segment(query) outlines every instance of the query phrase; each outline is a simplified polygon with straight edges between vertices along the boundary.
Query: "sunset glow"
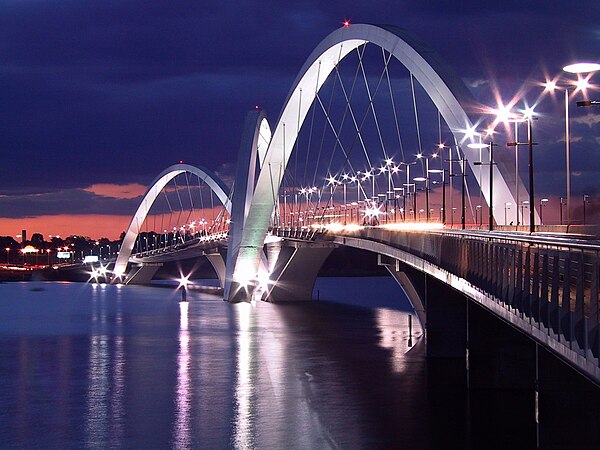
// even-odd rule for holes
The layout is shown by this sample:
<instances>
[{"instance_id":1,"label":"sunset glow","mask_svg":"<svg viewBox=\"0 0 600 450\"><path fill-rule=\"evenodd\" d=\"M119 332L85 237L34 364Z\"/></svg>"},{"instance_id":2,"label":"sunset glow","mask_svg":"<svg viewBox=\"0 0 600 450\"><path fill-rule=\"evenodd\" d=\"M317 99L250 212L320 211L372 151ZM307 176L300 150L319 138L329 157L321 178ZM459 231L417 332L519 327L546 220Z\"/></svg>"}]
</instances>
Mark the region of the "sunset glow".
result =
<instances>
[{"instance_id":1,"label":"sunset glow","mask_svg":"<svg viewBox=\"0 0 600 450\"><path fill-rule=\"evenodd\" d=\"M3 218L0 221L0 235L7 236L12 236L17 240L21 240L15 237L24 229L28 231L28 237L35 233L40 233L44 236L45 240L50 240L49 235L65 237L71 235L80 235L87 236L94 239L105 237L112 239L118 239L122 231L126 230L131 218L130 216L108 215L55 215L51 216L41 216L26 218Z\"/></svg>"}]
</instances>

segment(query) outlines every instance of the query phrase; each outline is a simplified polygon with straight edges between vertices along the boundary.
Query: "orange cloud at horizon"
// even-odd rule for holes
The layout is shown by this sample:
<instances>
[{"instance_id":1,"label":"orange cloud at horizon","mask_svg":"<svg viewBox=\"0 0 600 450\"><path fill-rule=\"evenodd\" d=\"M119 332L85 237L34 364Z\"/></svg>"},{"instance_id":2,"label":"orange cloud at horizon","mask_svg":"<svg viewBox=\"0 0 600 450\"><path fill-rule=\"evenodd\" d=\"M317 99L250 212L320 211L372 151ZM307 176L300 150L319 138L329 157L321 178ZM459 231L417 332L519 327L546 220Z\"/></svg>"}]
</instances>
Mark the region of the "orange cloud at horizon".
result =
<instances>
[{"instance_id":1,"label":"orange cloud at horizon","mask_svg":"<svg viewBox=\"0 0 600 450\"><path fill-rule=\"evenodd\" d=\"M84 190L100 196L121 199L128 199L135 198L142 195L147 191L147 187L138 183L131 183L126 185L112 184L94 184L84 189Z\"/></svg>"},{"instance_id":2,"label":"orange cloud at horizon","mask_svg":"<svg viewBox=\"0 0 600 450\"><path fill-rule=\"evenodd\" d=\"M121 232L126 231L131 220L131 216L121 215L48 215L24 218L4 218L0 219L0 236L11 236L17 240L16 235L20 235L23 229L27 230L27 235L29 239L33 233L41 233L45 240L49 240L49 235L55 236L58 235L64 238L71 235L80 235L87 236L93 239L97 239L105 237L114 240L119 238Z\"/></svg>"}]
</instances>

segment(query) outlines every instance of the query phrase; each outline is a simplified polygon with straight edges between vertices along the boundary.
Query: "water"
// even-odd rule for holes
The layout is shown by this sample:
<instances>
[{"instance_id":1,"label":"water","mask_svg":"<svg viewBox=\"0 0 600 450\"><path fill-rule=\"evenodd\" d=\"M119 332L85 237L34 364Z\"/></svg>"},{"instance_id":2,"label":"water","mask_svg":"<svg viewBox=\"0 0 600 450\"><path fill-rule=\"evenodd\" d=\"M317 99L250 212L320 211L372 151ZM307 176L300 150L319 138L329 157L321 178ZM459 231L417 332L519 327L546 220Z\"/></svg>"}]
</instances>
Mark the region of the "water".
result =
<instances>
[{"instance_id":1,"label":"water","mask_svg":"<svg viewBox=\"0 0 600 450\"><path fill-rule=\"evenodd\" d=\"M385 291L389 279L319 280L320 298L367 303L369 308L325 302L279 305L260 302L253 304L229 304L216 297L195 291L188 293L188 303L180 303L177 293L169 288L58 283L38 283L43 290L31 291L32 283L0 284L0 447L9 448L464 448L468 431L464 369L451 362L433 364L425 360L422 336L415 319L412 337L408 330L407 302L396 290Z\"/></svg>"}]
</instances>

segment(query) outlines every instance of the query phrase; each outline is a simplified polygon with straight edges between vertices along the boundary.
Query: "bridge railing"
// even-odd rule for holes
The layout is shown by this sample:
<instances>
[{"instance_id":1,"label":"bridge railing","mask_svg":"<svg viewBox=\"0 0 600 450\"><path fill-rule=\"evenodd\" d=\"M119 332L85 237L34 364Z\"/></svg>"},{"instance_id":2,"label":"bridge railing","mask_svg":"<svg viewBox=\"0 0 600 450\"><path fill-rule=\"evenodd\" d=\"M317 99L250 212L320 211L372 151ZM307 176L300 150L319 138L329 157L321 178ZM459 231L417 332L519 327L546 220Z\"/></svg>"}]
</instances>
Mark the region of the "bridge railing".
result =
<instances>
[{"instance_id":1,"label":"bridge railing","mask_svg":"<svg viewBox=\"0 0 600 450\"><path fill-rule=\"evenodd\" d=\"M229 234L227 230L220 232L207 234L197 233L191 236L186 239L176 240L171 244L162 246L155 246L138 252L132 253L132 258L141 258L168 253L174 252L193 246L208 244L228 239Z\"/></svg>"},{"instance_id":2,"label":"bridge railing","mask_svg":"<svg viewBox=\"0 0 600 450\"><path fill-rule=\"evenodd\" d=\"M471 235L464 233L431 232L427 233L409 232L396 232L375 228L367 228L357 233L366 238L386 243L416 255L464 279L484 292L492 295L496 301L537 328L585 358L593 358L597 361L600 356L599 291L600 246L591 243L577 242L552 242L546 239L519 237Z\"/></svg>"}]
</instances>

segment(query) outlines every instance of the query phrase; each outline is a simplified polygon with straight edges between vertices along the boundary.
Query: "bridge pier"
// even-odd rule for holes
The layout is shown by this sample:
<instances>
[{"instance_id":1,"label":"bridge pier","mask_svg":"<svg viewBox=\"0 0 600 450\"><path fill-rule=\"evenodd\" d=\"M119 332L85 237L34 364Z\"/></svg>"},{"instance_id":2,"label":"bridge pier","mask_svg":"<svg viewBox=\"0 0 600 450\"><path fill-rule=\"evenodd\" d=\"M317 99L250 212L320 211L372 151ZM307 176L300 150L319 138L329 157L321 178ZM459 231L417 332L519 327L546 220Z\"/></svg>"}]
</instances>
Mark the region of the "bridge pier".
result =
<instances>
[{"instance_id":1,"label":"bridge pier","mask_svg":"<svg viewBox=\"0 0 600 450\"><path fill-rule=\"evenodd\" d=\"M423 272L417 270L393 258L379 255L379 264L385 266L403 290L411 302L425 332L427 347L427 357L432 358L466 358L467 326L467 320L466 299L462 294Z\"/></svg>"},{"instance_id":2,"label":"bridge pier","mask_svg":"<svg viewBox=\"0 0 600 450\"><path fill-rule=\"evenodd\" d=\"M293 241L279 241L266 244L270 275L269 285L263 300L274 302L303 301L312 301L312 294L315 281L319 271L325 261L336 246L329 243L320 243Z\"/></svg>"},{"instance_id":3,"label":"bridge pier","mask_svg":"<svg viewBox=\"0 0 600 450\"><path fill-rule=\"evenodd\" d=\"M219 280L219 284L220 288L225 288L226 273L226 269L224 256L218 251L211 253L206 253L205 255L215 271Z\"/></svg>"}]
</instances>

